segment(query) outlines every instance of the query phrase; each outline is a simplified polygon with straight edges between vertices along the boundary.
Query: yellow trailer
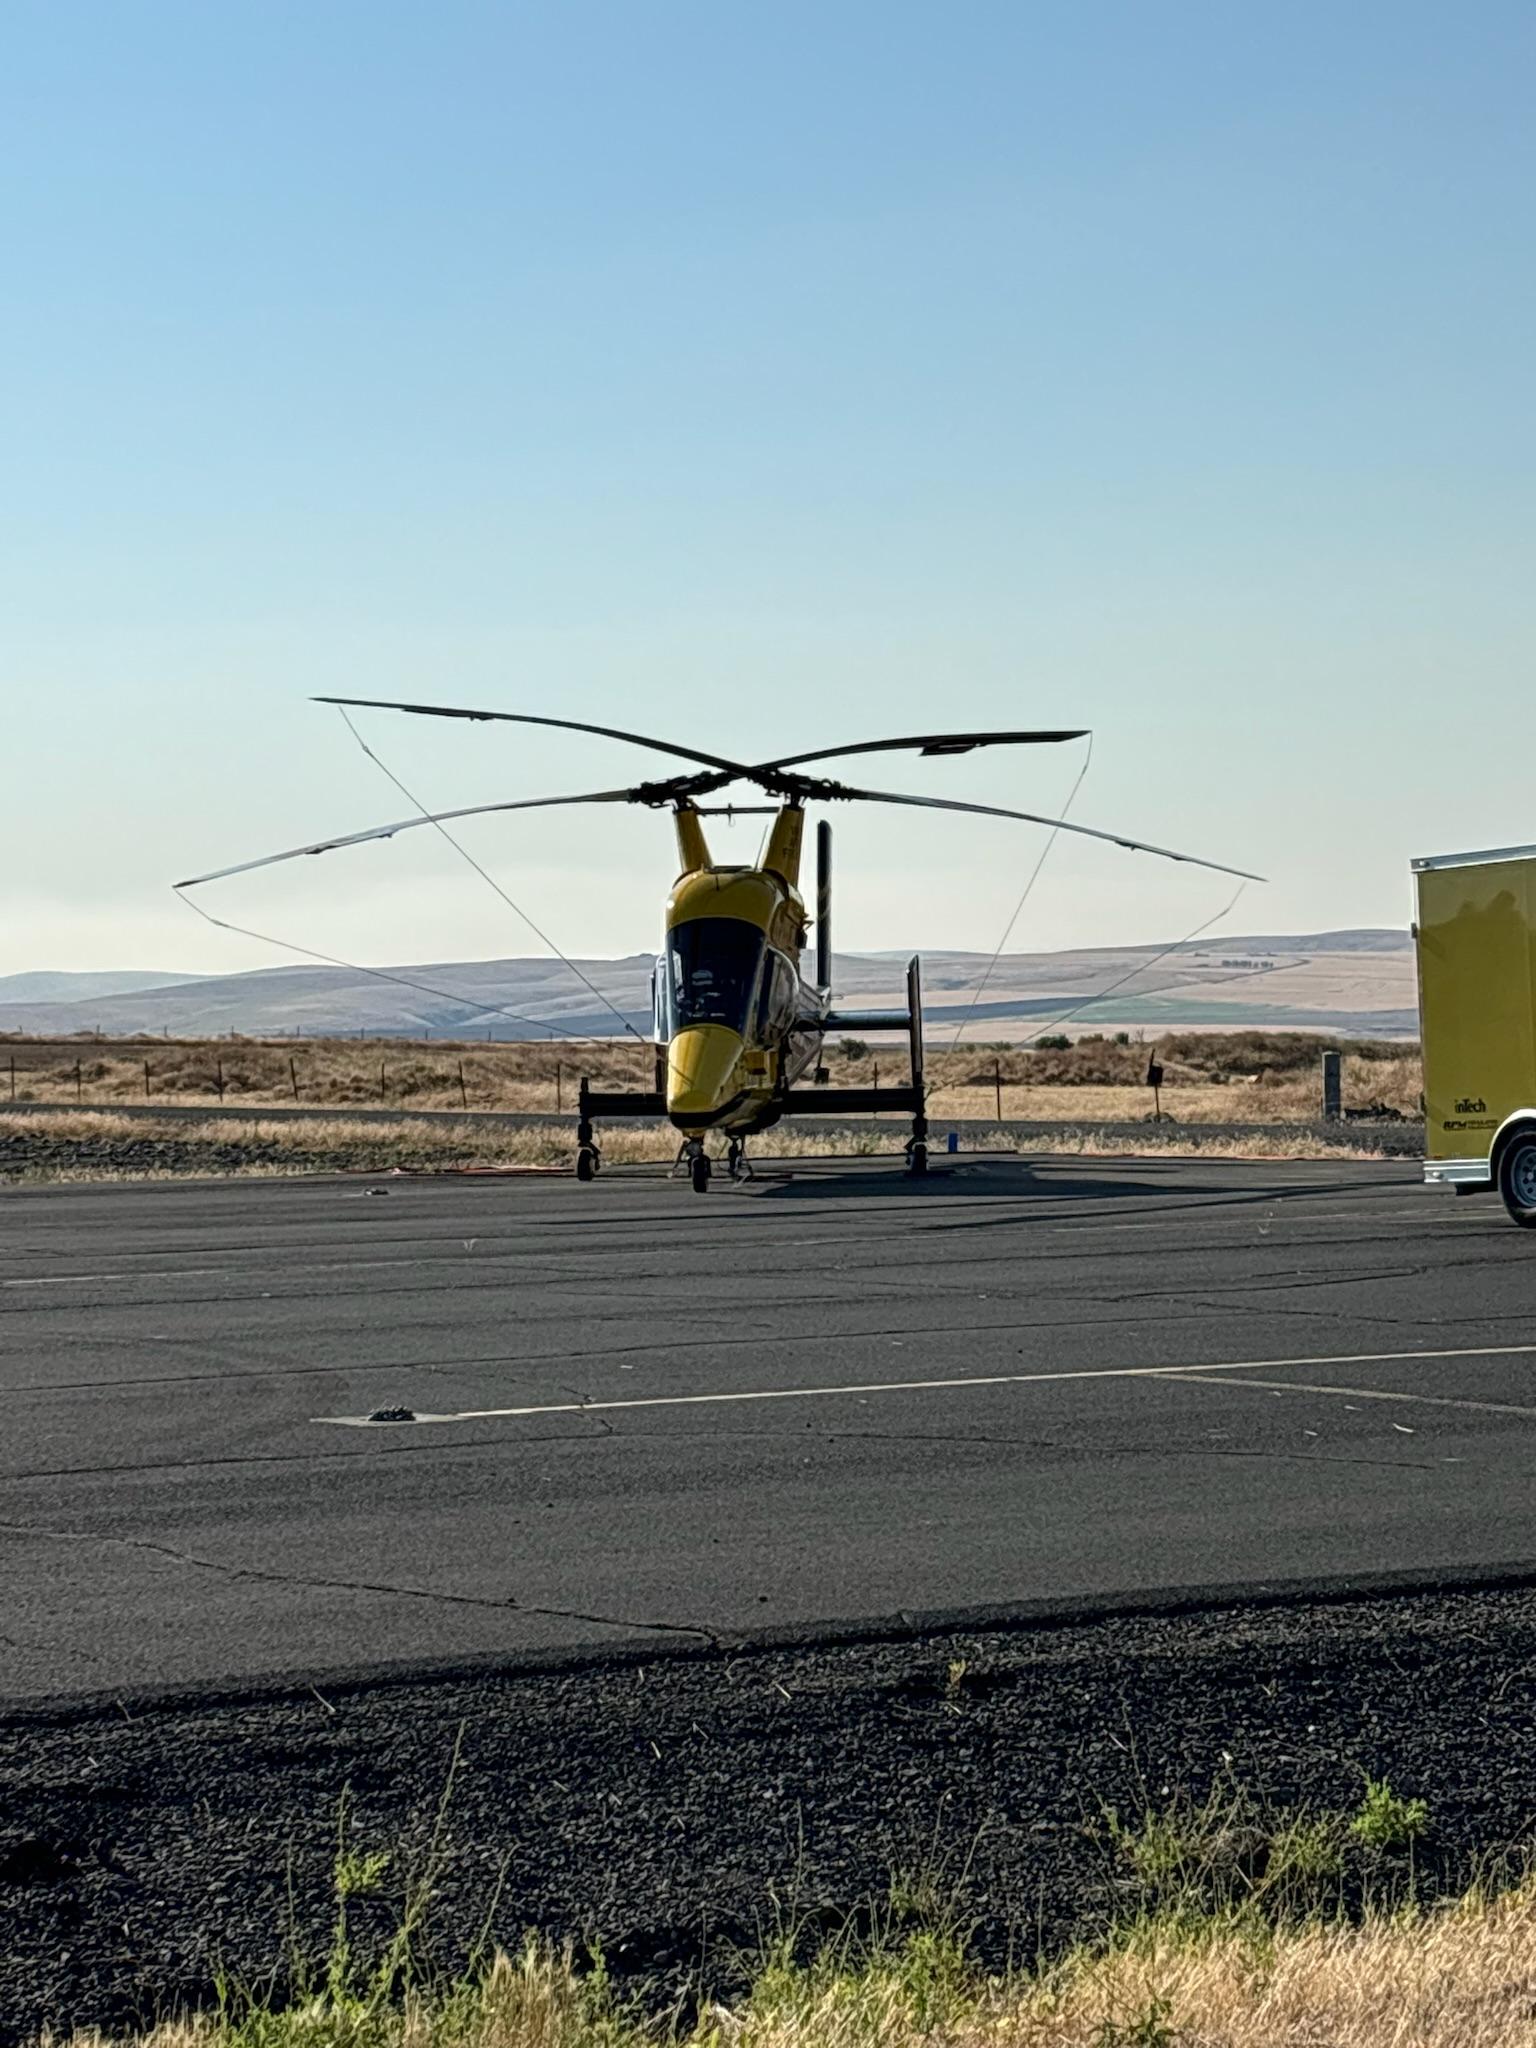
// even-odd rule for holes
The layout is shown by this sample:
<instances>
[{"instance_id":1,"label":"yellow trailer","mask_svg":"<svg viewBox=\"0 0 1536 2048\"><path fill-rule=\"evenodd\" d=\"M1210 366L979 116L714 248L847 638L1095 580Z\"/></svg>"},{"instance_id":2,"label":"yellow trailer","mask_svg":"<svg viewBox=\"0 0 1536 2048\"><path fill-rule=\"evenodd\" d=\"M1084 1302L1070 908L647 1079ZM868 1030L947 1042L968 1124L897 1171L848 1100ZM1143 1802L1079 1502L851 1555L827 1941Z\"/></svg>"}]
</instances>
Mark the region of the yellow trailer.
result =
<instances>
[{"instance_id":1,"label":"yellow trailer","mask_svg":"<svg viewBox=\"0 0 1536 2048\"><path fill-rule=\"evenodd\" d=\"M1424 1066L1427 1181L1468 1193L1497 1188L1516 1223L1536 1228L1536 846L1415 859L1417 903L1415 928Z\"/></svg>"}]
</instances>

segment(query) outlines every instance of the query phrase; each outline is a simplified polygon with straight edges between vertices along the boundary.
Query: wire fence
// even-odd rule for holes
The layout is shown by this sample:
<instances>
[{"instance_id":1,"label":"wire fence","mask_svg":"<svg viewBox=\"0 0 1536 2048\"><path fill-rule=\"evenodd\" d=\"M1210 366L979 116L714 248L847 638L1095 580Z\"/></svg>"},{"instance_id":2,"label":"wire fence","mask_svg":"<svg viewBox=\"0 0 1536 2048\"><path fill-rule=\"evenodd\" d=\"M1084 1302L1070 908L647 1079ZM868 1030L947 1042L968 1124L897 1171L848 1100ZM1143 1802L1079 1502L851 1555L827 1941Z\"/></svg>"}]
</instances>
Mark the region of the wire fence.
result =
<instances>
[{"instance_id":1,"label":"wire fence","mask_svg":"<svg viewBox=\"0 0 1536 2048\"><path fill-rule=\"evenodd\" d=\"M528 1042L442 1047L419 1042L370 1040L358 1038L277 1045L246 1042L17 1042L0 1046L0 1101L12 1106L72 1104L81 1107L234 1105L345 1108L365 1105L406 1108L573 1111L583 1075L603 1085L646 1087L653 1077L650 1049L598 1041L590 1047L561 1045L553 1058Z\"/></svg>"},{"instance_id":2,"label":"wire fence","mask_svg":"<svg viewBox=\"0 0 1536 2048\"><path fill-rule=\"evenodd\" d=\"M574 1115L582 1078L599 1088L651 1092L658 1084L655 1047L610 1039L575 1044L528 1041L440 1042L359 1037L276 1041L0 1040L0 1107L301 1109L323 1114L353 1109ZM1422 1115L1417 1048L1405 1046L1391 1064L1325 1055L1321 1068L1263 1074L1165 1077L1163 1065L1137 1048L1133 1070L1088 1064L1084 1079L1067 1084L1040 1052L942 1049L930 1054L928 1078L931 1113L974 1121L1087 1120L1288 1122L1359 1117L1404 1118ZM907 1082L905 1058L845 1040L824 1053L824 1071L834 1084L876 1087Z\"/></svg>"}]
</instances>

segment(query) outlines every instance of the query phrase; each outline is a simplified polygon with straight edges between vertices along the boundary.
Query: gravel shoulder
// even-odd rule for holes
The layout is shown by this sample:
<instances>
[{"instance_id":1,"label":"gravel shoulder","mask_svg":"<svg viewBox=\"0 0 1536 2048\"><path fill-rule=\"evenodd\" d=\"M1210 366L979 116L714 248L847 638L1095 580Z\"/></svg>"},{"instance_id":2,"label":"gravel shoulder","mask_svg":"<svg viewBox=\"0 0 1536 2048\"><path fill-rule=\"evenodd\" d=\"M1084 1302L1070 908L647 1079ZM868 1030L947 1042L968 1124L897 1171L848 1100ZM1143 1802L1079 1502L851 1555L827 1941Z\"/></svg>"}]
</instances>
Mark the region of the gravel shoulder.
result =
<instances>
[{"instance_id":1,"label":"gravel shoulder","mask_svg":"<svg viewBox=\"0 0 1536 2048\"><path fill-rule=\"evenodd\" d=\"M422 1859L452 1771L432 1923L437 1955L452 1965L485 1926L505 1944L530 1927L603 1945L616 1974L659 2001L699 1974L725 1991L780 1903L810 1924L833 1924L907 1877L952 1894L989 1966L1094 1934L1123 1903L1126 1878L1095 1824L1105 1803L1128 1812L1235 1780L1271 1809L1354 1806L1367 1772L1429 1802L1417 1878L1424 1893L1457 1889L1536 1831L1536 1786L1525 1763L1536 1726L1536 1591L1518 1587L925 1634L904 1641L653 1655L219 1702L103 1705L0 1719L0 1908L8 1931L0 1973L0 2039L22 2042L44 2027L122 2023L210 1995L216 1970L264 1977L292 1941L324 1939L339 1801L351 1793L353 1843L392 1851L391 1884Z\"/></svg>"}]
</instances>

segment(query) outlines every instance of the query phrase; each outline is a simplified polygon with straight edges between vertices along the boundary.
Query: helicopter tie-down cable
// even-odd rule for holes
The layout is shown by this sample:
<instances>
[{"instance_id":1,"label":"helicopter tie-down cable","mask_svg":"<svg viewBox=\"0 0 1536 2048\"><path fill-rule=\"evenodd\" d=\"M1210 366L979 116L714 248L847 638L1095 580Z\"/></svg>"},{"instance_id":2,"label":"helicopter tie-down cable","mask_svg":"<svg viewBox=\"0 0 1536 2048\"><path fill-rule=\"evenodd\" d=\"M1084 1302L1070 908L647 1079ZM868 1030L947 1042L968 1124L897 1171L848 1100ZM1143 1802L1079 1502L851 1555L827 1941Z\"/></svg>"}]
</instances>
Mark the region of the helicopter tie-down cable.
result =
<instances>
[{"instance_id":1,"label":"helicopter tie-down cable","mask_svg":"<svg viewBox=\"0 0 1536 2048\"><path fill-rule=\"evenodd\" d=\"M421 814L435 824L440 835L481 878L499 898L614 1017L628 1034L643 1043L642 1035L612 1001L558 946L439 819L434 819L421 800L387 765L359 731L345 706L338 703L336 707L343 722L362 751Z\"/></svg>"},{"instance_id":2,"label":"helicopter tie-down cable","mask_svg":"<svg viewBox=\"0 0 1536 2048\"><path fill-rule=\"evenodd\" d=\"M1244 878L1237 889L1222 908L1199 924L1181 938L1171 942L1148 961L1138 963L1105 989L1086 997L1021 1041L1025 1047L1080 1015L1083 1010L1106 1000L1138 975L1148 973L1164 960L1226 919L1245 892L1250 878ZM1140 991L1143 997L1156 996L1179 984L1168 984L1165 988Z\"/></svg>"},{"instance_id":3,"label":"helicopter tie-down cable","mask_svg":"<svg viewBox=\"0 0 1536 2048\"><path fill-rule=\"evenodd\" d=\"M964 1030L971 1021L984 991L988 985L1039 878L1044 865L1063 827L1059 822L1049 833L991 958L977 984L970 1003L956 1024L952 1045L957 1047ZM1093 735L1089 733L1086 753L1061 812L1061 822L1065 822L1089 770L1093 752Z\"/></svg>"},{"instance_id":4,"label":"helicopter tie-down cable","mask_svg":"<svg viewBox=\"0 0 1536 2048\"><path fill-rule=\"evenodd\" d=\"M589 1034L542 1019L535 1019L512 1011L504 1005L485 1004L455 992L446 991L414 978L357 963L216 917L185 892L195 884L185 882L172 885L180 901L212 926L316 961L438 997L485 1016L501 1016L555 1036L585 1039Z\"/></svg>"}]
</instances>

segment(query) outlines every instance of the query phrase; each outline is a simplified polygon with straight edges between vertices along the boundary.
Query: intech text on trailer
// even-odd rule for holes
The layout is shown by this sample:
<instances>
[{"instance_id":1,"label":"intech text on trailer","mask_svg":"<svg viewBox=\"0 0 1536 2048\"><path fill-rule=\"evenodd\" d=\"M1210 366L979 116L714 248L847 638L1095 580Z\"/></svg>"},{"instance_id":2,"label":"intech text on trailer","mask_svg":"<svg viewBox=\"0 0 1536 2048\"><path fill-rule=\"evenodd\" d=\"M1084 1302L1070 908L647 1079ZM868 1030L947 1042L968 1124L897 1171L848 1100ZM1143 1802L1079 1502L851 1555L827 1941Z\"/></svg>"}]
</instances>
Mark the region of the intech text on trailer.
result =
<instances>
[{"instance_id":1,"label":"intech text on trailer","mask_svg":"<svg viewBox=\"0 0 1536 2048\"><path fill-rule=\"evenodd\" d=\"M1427 1182L1453 1186L1459 1194L1497 1189L1516 1223L1536 1229L1536 846L1415 859L1417 911L1415 924L1424 1064Z\"/></svg>"}]
</instances>

